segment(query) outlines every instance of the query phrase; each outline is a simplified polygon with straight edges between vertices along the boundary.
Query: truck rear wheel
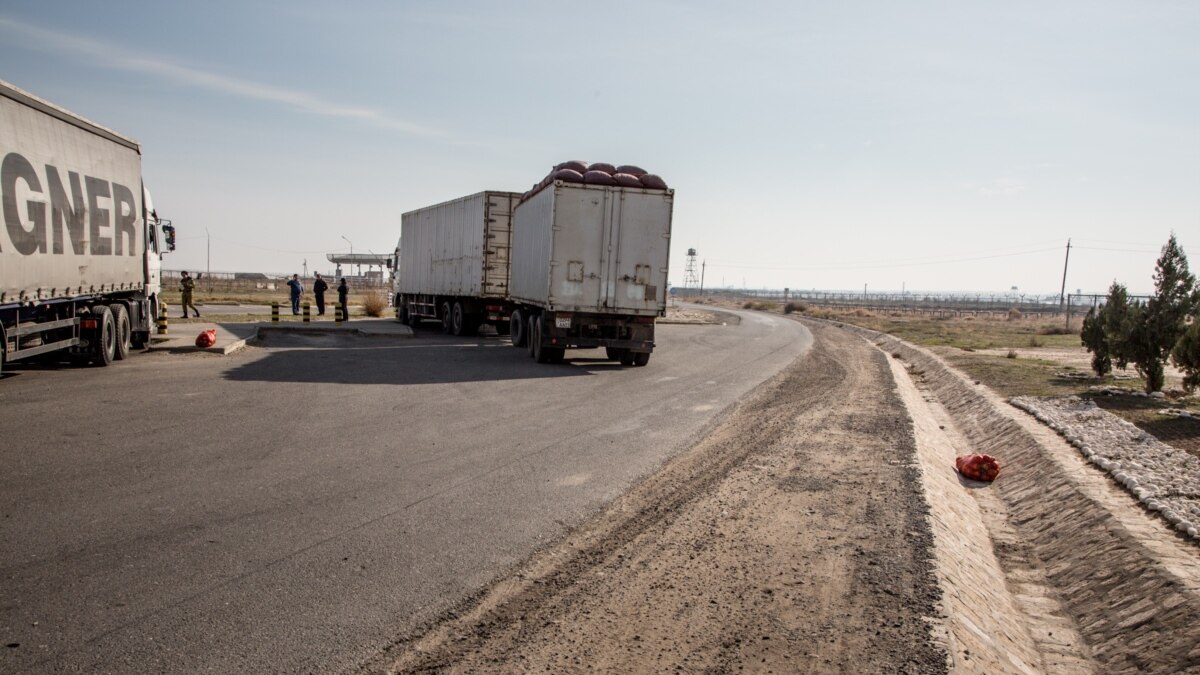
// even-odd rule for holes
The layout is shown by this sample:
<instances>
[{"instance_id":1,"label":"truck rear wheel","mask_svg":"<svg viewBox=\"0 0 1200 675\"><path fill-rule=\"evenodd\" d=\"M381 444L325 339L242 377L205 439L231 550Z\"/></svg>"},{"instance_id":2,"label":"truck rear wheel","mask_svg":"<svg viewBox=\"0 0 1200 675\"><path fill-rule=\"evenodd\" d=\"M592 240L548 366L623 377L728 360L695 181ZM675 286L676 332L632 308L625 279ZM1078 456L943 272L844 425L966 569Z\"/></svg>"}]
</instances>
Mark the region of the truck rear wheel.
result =
<instances>
[{"instance_id":1,"label":"truck rear wheel","mask_svg":"<svg viewBox=\"0 0 1200 675\"><path fill-rule=\"evenodd\" d=\"M129 356L131 345L131 328L128 310L122 303L114 303L110 308L116 333L114 360L124 360Z\"/></svg>"},{"instance_id":2,"label":"truck rear wheel","mask_svg":"<svg viewBox=\"0 0 1200 675\"><path fill-rule=\"evenodd\" d=\"M91 341L93 364L103 367L109 366L115 358L116 344L117 340L116 329L112 313L107 305L97 305L92 308L92 315L96 322L97 326L92 332Z\"/></svg>"},{"instance_id":3,"label":"truck rear wheel","mask_svg":"<svg viewBox=\"0 0 1200 675\"><path fill-rule=\"evenodd\" d=\"M469 333L469 319L464 310L461 302L456 301L453 305L451 315L451 333L456 336L461 336Z\"/></svg>"},{"instance_id":4,"label":"truck rear wheel","mask_svg":"<svg viewBox=\"0 0 1200 675\"><path fill-rule=\"evenodd\" d=\"M537 332L536 316L530 316L525 323L526 329L526 336L525 340L528 356L535 357L535 335Z\"/></svg>"},{"instance_id":5,"label":"truck rear wheel","mask_svg":"<svg viewBox=\"0 0 1200 675\"><path fill-rule=\"evenodd\" d=\"M640 367L647 365L650 358L650 352L638 352L633 354L633 366Z\"/></svg>"},{"instance_id":6,"label":"truck rear wheel","mask_svg":"<svg viewBox=\"0 0 1200 675\"><path fill-rule=\"evenodd\" d=\"M509 327L509 332L511 339L512 346L520 348L525 347L528 334L525 316L519 309L515 309L510 316Z\"/></svg>"},{"instance_id":7,"label":"truck rear wheel","mask_svg":"<svg viewBox=\"0 0 1200 675\"><path fill-rule=\"evenodd\" d=\"M560 347L552 347L544 344L543 321L542 316L539 315L536 319L534 328L531 332L530 337L532 345L532 353L537 363L561 363L565 354L565 350Z\"/></svg>"},{"instance_id":8,"label":"truck rear wheel","mask_svg":"<svg viewBox=\"0 0 1200 675\"><path fill-rule=\"evenodd\" d=\"M607 360L620 361L622 353L625 351L624 349L607 346L605 348Z\"/></svg>"},{"instance_id":9,"label":"truck rear wheel","mask_svg":"<svg viewBox=\"0 0 1200 675\"><path fill-rule=\"evenodd\" d=\"M452 318L451 314L452 310L451 305L448 301L442 304L442 328L444 333L449 334L452 332Z\"/></svg>"},{"instance_id":10,"label":"truck rear wheel","mask_svg":"<svg viewBox=\"0 0 1200 675\"><path fill-rule=\"evenodd\" d=\"M622 352L619 358L620 363L625 366L630 366L634 364L634 354L627 349L621 349Z\"/></svg>"}]
</instances>

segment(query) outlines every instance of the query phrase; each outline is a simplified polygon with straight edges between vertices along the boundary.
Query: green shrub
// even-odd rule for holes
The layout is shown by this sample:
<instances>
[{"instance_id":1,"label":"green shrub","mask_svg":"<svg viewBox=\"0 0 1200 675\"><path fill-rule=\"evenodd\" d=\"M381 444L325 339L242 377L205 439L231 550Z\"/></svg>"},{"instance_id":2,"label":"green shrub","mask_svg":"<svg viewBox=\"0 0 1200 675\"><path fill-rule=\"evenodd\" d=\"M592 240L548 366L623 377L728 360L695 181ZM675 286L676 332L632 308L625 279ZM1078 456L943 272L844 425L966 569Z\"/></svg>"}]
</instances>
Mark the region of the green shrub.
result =
<instances>
[{"instance_id":1,"label":"green shrub","mask_svg":"<svg viewBox=\"0 0 1200 675\"><path fill-rule=\"evenodd\" d=\"M1172 359L1176 366L1184 373L1183 386L1189 392L1195 391L1200 385L1200 319L1194 318L1191 325L1181 337L1172 350Z\"/></svg>"}]
</instances>

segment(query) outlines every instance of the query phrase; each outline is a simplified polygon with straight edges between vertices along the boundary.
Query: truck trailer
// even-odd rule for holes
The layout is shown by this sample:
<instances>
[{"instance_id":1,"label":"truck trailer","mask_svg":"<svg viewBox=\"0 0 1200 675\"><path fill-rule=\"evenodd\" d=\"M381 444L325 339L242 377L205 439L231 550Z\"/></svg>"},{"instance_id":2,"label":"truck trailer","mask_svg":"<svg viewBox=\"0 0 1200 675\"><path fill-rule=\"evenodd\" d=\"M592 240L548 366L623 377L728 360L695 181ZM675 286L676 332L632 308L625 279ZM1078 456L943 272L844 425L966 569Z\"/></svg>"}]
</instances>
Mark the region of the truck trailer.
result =
<instances>
[{"instance_id":1,"label":"truck trailer","mask_svg":"<svg viewBox=\"0 0 1200 675\"><path fill-rule=\"evenodd\" d=\"M656 317L665 315L674 190L665 189L581 183L555 179L541 186L517 206L514 216L510 290L510 333L513 346L524 347L539 363L561 363L566 348L605 348L607 357L626 365L645 366L653 349Z\"/></svg>"},{"instance_id":2,"label":"truck trailer","mask_svg":"<svg viewBox=\"0 0 1200 675\"><path fill-rule=\"evenodd\" d=\"M446 333L457 335L474 333L482 324L492 325L501 334L508 332L510 305L507 301L513 210L521 195L517 192L486 191L402 214L401 235L394 257L393 303L399 320L413 326L426 319L439 321Z\"/></svg>"},{"instance_id":3,"label":"truck trailer","mask_svg":"<svg viewBox=\"0 0 1200 675\"><path fill-rule=\"evenodd\" d=\"M64 349L74 358L106 366L149 342L152 322L158 311L162 254L174 248L174 230L169 221L159 219L141 179L141 148L136 141L93 123L0 80L0 187L4 225L0 230L0 364Z\"/></svg>"}]
</instances>

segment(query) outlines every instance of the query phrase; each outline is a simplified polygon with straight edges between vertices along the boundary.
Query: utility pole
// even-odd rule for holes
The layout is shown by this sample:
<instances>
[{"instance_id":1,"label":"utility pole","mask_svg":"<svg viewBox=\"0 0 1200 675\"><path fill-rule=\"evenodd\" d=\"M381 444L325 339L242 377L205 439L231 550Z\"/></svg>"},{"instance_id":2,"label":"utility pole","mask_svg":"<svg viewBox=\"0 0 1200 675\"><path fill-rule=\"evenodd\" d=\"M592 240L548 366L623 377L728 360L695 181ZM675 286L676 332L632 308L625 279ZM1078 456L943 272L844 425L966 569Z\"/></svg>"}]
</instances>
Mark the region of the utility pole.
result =
<instances>
[{"instance_id":1,"label":"utility pole","mask_svg":"<svg viewBox=\"0 0 1200 675\"><path fill-rule=\"evenodd\" d=\"M704 281L705 271L706 265L706 261L702 261L701 270L700 280L699 291L700 296L703 297Z\"/></svg>"},{"instance_id":2,"label":"utility pole","mask_svg":"<svg viewBox=\"0 0 1200 675\"><path fill-rule=\"evenodd\" d=\"M1066 247L1066 253L1064 261L1064 266L1062 284L1060 291L1060 311L1065 310L1065 285L1069 260L1069 256L1071 245L1070 239L1069 238Z\"/></svg>"},{"instance_id":3,"label":"utility pole","mask_svg":"<svg viewBox=\"0 0 1200 675\"><path fill-rule=\"evenodd\" d=\"M208 228L206 226L207 253L206 264L206 278L210 279L209 288L211 288L211 236Z\"/></svg>"}]
</instances>

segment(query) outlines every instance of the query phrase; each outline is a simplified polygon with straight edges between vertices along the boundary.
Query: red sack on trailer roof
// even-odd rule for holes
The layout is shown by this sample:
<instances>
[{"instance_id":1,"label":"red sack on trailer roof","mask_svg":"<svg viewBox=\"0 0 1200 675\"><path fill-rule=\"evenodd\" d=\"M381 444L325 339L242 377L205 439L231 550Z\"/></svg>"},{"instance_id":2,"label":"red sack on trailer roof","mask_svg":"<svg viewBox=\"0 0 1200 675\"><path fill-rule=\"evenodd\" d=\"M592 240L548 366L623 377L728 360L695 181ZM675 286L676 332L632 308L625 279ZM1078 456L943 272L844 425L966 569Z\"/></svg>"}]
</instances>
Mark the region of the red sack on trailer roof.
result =
<instances>
[{"instance_id":1,"label":"red sack on trailer roof","mask_svg":"<svg viewBox=\"0 0 1200 675\"><path fill-rule=\"evenodd\" d=\"M1000 465L997 459L987 454L972 454L956 457L956 468L961 474L969 479L988 482L993 481L998 475L1000 471Z\"/></svg>"}]
</instances>

